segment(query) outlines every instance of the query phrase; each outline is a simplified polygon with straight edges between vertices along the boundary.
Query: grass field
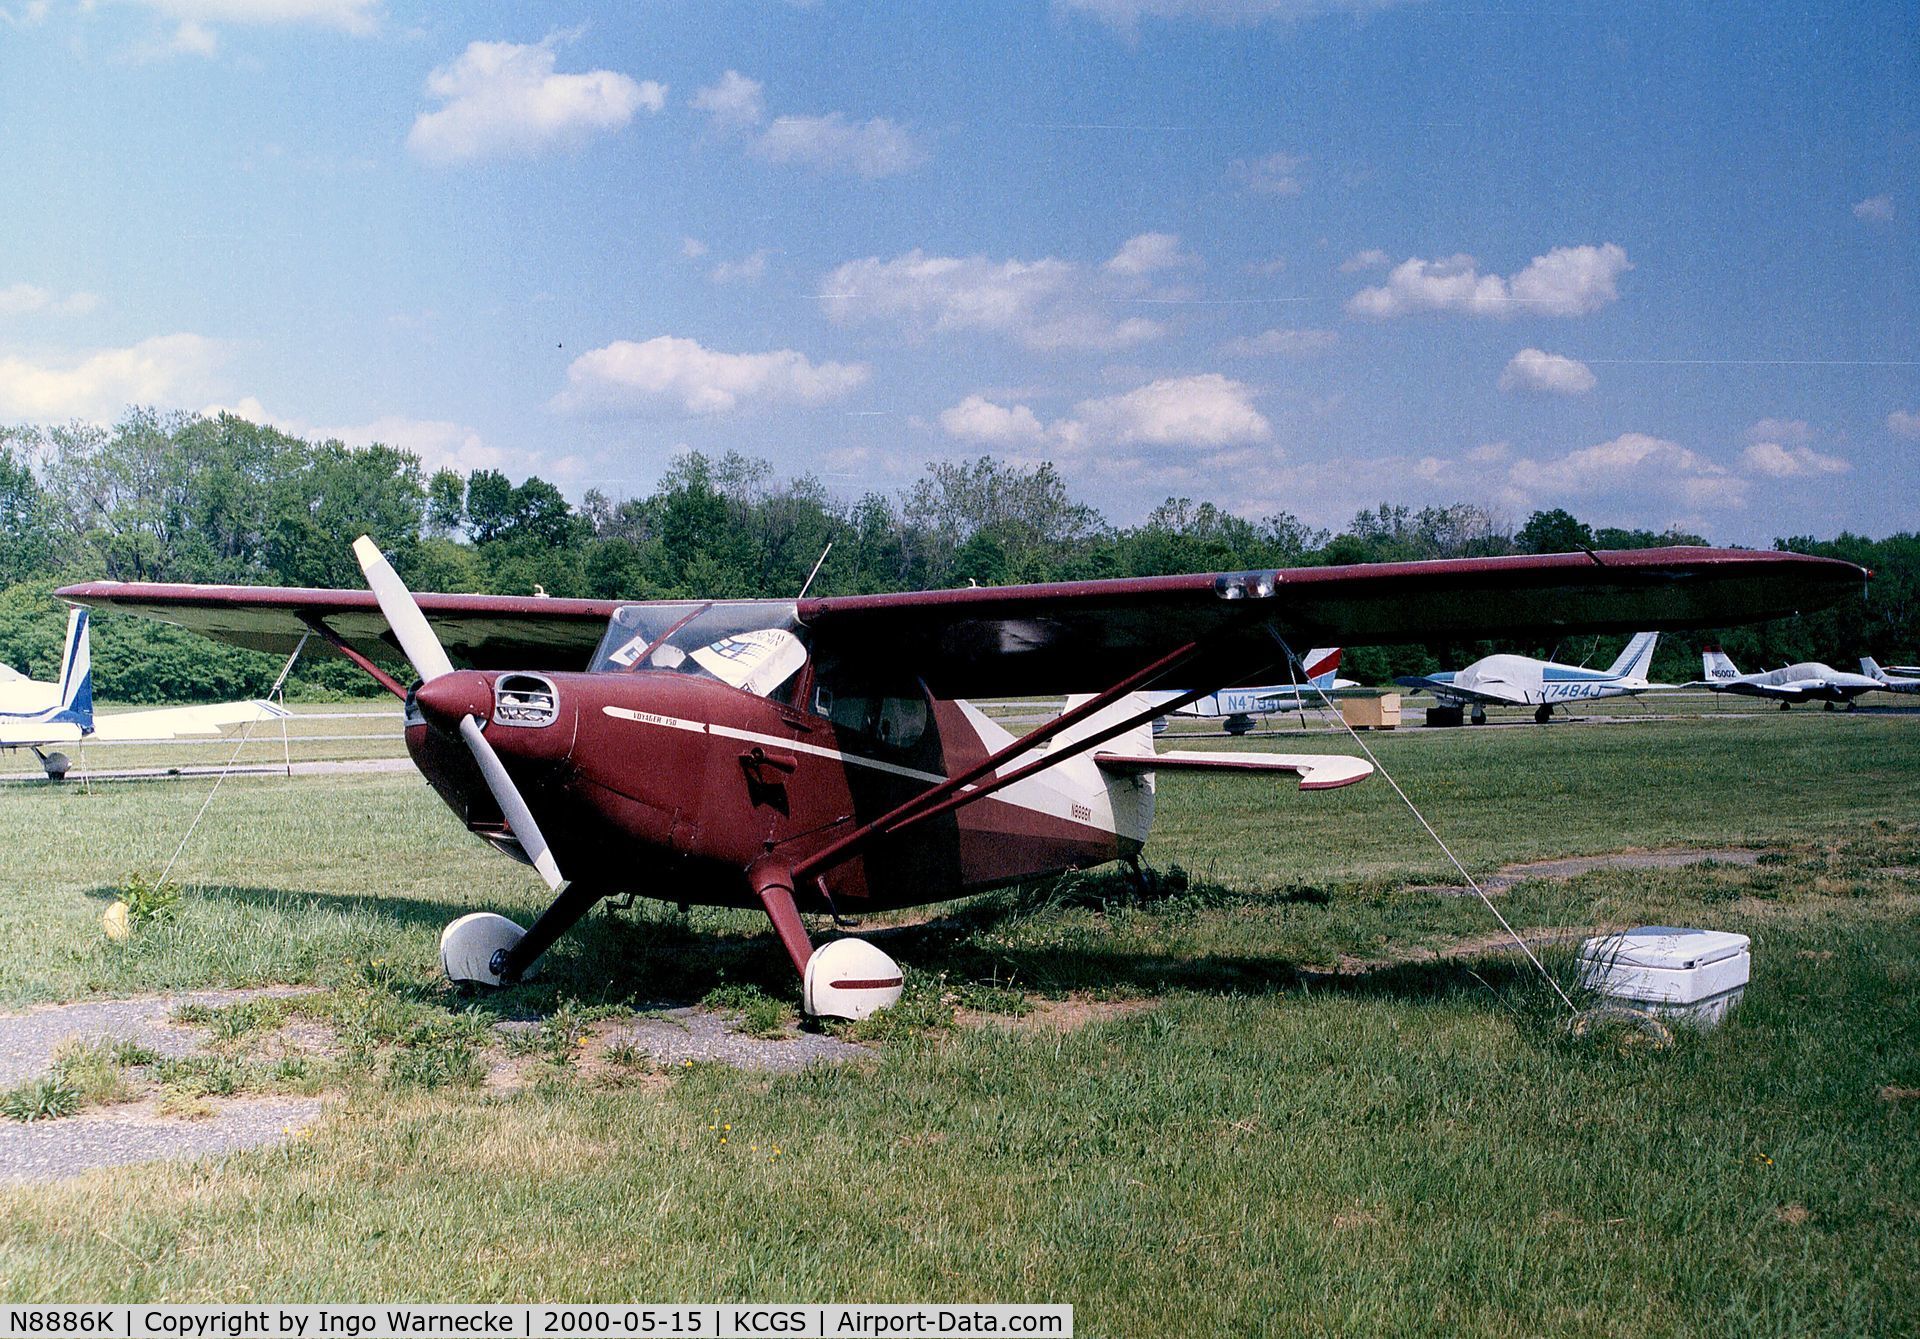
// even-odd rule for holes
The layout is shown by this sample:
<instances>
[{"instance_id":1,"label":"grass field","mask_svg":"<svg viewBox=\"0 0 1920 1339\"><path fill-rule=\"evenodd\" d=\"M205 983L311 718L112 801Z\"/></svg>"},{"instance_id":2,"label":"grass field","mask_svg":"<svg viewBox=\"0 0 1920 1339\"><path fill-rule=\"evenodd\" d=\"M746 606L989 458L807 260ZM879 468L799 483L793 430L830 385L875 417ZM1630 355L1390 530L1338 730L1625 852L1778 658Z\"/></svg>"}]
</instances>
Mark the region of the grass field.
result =
<instances>
[{"instance_id":1,"label":"grass field","mask_svg":"<svg viewBox=\"0 0 1920 1339\"><path fill-rule=\"evenodd\" d=\"M1356 1333L1912 1333L1920 1330L1920 832L1920 718L1803 712L1737 718L1369 736L1382 758L1477 873L1537 858L1676 846L1761 848L1761 861L1528 880L1500 897L1507 916L1531 933L1664 921L1752 934L1756 982L1730 1023L1657 1050L1633 1033L1568 1034L1553 996L1497 939L1478 901L1417 890L1452 873L1384 783L1312 796L1253 778L1165 777L1151 861L1168 876L1148 896L1101 872L1008 891L879 927L912 983L894 1015L849 1031L873 1044L871 1062L772 1079L704 1065L667 1074L575 1054L594 1017L711 997L782 1018L798 991L757 916L640 907L594 919L551 953L541 982L467 1006L435 981L438 929L466 909L536 912L532 878L467 836L415 775L229 780L175 874L186 890L174 916L115 946L99 934L98 915L132 873L157 873L206 795L206 781L0 791L0 848L8 852L0 1006L216 984L318 983L309 1001L213 1016L228 1083L339 1094L311 1138L215 1164L158 1164L0 1194L0 1297L9 1300L1047 1300L1074 1303L1081 1335ZM545 1018L529 1047L535 1082L510 1094L477 1084L500 1013ZM272 1029L303 1010L342 1038L329 1063L292 1075L270 1066ZM1343 741L1318 733L1284 747L1334 751ZM1546 961L1570 981L1564 946Z\"/></svg>"}]
</instances>

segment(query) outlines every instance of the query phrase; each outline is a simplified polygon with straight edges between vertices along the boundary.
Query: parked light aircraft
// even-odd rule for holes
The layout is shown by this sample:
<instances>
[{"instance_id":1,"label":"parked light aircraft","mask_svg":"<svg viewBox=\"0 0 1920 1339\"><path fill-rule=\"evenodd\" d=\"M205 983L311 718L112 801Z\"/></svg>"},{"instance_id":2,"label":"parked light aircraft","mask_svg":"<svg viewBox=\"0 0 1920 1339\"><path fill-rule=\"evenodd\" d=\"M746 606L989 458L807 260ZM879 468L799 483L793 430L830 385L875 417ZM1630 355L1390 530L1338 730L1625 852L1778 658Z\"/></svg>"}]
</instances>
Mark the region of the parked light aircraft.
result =
<instances>
[{"instance_id":1,"label":"parked light aircraft","mask_svg":"<svg viewBox=\"0 0 1920 1339\"><path fill-rule=\"evenodd\" d=\"M1865 675L1840 671L1819 662L1800 662L1772 671L1741 674L1731 660L1716 647L1703 650L1703 680L1690 682L1686 687L1706 687L1717 693L1729 693L1777 700L1783 712L1796 703L1821 700L1829 711L1839 702L1852 707L1858 695L1886 687L1878 680Z\"/></svg>"},{"instance_id":2,"label":"parked light aircraft","mask_svg":"<svg viewBox=\"0 0 1920 1339\"><path fill-rule=\"evenodd\" d=\"M1554 708L1572 702L1635 694L1672 685L1649 683L1644 676L1655 651L1657 632L1637 632L1611 666L1603 671L1510 654L1489 655L1458 671L1442 671L1429 676L1402 676L1395 682L1416 692L1425 691L1448 705L1469 707L1473 724L1484 724L1487 706L1535 706L1535 722L1547 723Z\"/></svg>"},{"instance_id":3,"label":"parked light aircraft","mask_svg":"<svg viewBox=\"0 0 1920 1339\"><path fill-rule=\"evenodd\" d=\"M1344 786L1368 775L1365 761L1321 754L1155 753L1149 727L1155 717L1222 688L1270 682L1290 649L1334 630L1368 643L1650 627L1721 626L1830 605L1858 587L1865 570L1841 561L1789 553L1684 548L1222 573L789 600L620 601L410 593L365 537L355 547L372 592L92 582L59 592L73 603L121 608L243 646L284 654L314 633L404 701L408 752L469 830L534 867L556 896L527 930L488 912L460 917L442 934L442 963L456 980L492 984L522 980L549 946L602 898L625 891L670 902L762 907L799 975L808 1012L858 1018L899 998L903 973L886 953L856 937L814 947L801 912L850 916L939 900L1138 854L1151 829L1157 772L1186 769L1291 772L1305 789ZM963 698L1076 693L1059 715L1016 740ZM372 659L398 646L420 682L410 689ZM1168 681L1192 686L1167 705L1139 696Z\"/></svg>"},{"instance_id":4,"label":"parked light aircraft","mask_svg":"<svg viewBox=\"0 0 1920 1339\"><path fill-rule=\"evenodd\" d=\"M0 749L28 748L36 755L50 780L62 780L72 765L67 755L51 747L89 740L168 740L184 735L215 735L223 726L286 716L284 708L260 701L150 710L95 717L93 706L88 609L75 608L70 611L59 680L54 683L38 682L0 665Z\"/></svg>"},{"instance_id":5,"label":"parked light aircraft","mask_svg":"<svg viewBox=\"0 0 1920 1339\"><path fill-rule=\"evenodd\" d=\"M1255 717L1282 714L1322 705L1325 697L1334 697L1358 686L1355 681L1335 677L1343 652L1341 648L1314 648L1300 661L1304 680L1283 684L1216 690L1168 713L1189 718L1223 719L1222 728L1230 735L1242 735L1253 728ZM1174 691L1161 691L1145 695L1151 701L1164 704L1182 695Z\"/></svg>"},{"instance_id":6,"label":"parked light aircraft","mask_svg":"<svg viewBox=\"0 0 1920 1339\"><path fill-rule=\"evenodd\" d=\"M1879 688L1885 691L1900 693L1920 693L1920 676L1920 671L1909 667L1897 667L1894 673L1882 668L1873 657L1863 657L1860 661L1861 670L1864 675L1875 680Z\"/></svg>"}]
</instances>

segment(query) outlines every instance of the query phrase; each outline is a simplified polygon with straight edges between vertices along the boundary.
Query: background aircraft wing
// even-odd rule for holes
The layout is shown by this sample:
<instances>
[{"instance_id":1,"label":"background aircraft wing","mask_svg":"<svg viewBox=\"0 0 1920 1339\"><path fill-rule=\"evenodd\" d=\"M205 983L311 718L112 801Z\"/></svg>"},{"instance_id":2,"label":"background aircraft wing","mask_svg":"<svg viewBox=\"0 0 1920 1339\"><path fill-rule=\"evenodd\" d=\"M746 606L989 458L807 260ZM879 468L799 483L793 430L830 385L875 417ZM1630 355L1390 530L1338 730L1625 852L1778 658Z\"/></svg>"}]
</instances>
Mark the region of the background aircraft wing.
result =
<instances>
[{"instance_id":1,"label":"background aircraft wing","mask_svg":"<svg viewBox=\"0 0 1920 1339\"><path fill-rule=\"evenodd\" d=\"M0 747L24 747L77 742L83 737L78 726L70 723L39 721L0 722Z\"/></svg>"},{"instance_id":2,"label":"background aircraft wing","mask_svg":"<svg viewBox=\"0 0 1920 1339\"><path fill-rule=\"evenodd\" d=\"M1637 631L1749 622L1827 606L1860 587L1866 572L1850 563L1780 552L1667 548L1630 551L1328 567L811 599L799 604L823 677L904 687L920 677L939 695L957 697L1094 691L1192 642L1203 643L1202 655L1175 671L1174 680L1189 688L1263 683L1261 658L1277 654L1276 632L1298 650L1317 644L1354 645L1498 636L1555 636L1576 631Z\"/></svg>"},{"instance_id":3,"label":"background aircraft wing","mask_svg":"<svg viewBox=\"0 0 1920 1339\"><path fill-rule=\"evenodd\" d=\"M1483 689L1463 687L1451 681L1424 676L1402 676L1395 680L1396 685L1416 691L1427 691L1438 698L1459 702L1477 702L1493 705L1527 705L1524 695L1517 693L1507 695Z\"/></svg>"},{"instance_id":4,"label":"background aircraft wing","mask_svg":"<svg viewBox=\"0 0 1920 1339\"><path fill-rule=\"evenodd\" d=\"M290 714L283 707L264 701L240 701L228 703L135 711L95 716L94 729L90 738L98 740L163 740L185 735L216 735L226 726L281 718Z\"/></svg>"},{"instance_id":5,"label":"background aircraft wing","mask_svg":"<svg viewBox=\"0 0 1920 1339\"><path fill-rule=\"evenodd\" d=\"M373 659L404 664L371 591L101 581L68 587L56 593L72 603L133 613L249 649L287 656L310 628L306 618L321 620L347 643ZM436 635L456 661L481 669L584 670L619 601L431 593L416 597ZM307 654L334 654L317 636L308 642Z\"/></svg>"}]
</instances>

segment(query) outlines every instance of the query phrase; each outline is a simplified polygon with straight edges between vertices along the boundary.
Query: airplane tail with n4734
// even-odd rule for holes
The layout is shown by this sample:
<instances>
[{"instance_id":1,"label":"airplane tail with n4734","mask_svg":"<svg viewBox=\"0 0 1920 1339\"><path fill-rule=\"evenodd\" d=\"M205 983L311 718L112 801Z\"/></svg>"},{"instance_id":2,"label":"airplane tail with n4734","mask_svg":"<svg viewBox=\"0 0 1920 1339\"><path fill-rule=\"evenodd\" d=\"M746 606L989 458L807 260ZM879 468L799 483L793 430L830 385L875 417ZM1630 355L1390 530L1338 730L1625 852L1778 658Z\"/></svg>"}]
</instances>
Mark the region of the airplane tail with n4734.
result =
<instances>
[{"instance_id":1,"label":"airplane tail with n4734","mask_svg":"<svg viewBox=\"0 0 1920 1339\"><path fill-rule=\"evenodd\" d=\"M1734 624L1828 606L1859 586L1863 568L1800 554L1686 548L1229 572L797 599L626 601L411 592L370 539L355 549L368 591L93 583L59 591L66 600L152 617L234 644L284 655L317 636L405 702L406 747L423 774L470 832L537 870L554 898L527 928L485 911L460 917L442 935L442 964L455 980L498 986L523 979L561 935L605 897L630 893L673 902L762 908L800 978L804 1008L813 1013L860 1018L900 997L903 970L875 944L850 936L815 946L803 913L844 918L937 901L1137 855L1148 838L1158 773L1257 770L1295 777L1304 791L1345 786L1372 771L1367 760L1324 754L1156 752L1151 721L1210 694L1271 682L1295 661L1291 646L1346 639L1362 644ZM1061 713L1016 738L970 699L1072 695ZM406 681L378 662L403 653ZM1184 685L1166 702L1145 695Z\"/></svg>"},{"instance_id":2,"label":"airplane tail with n4734","mask_svg":"<svg viewBox=\"0 0 1920 1339\"><path fill-rule=\"evenodd\" d=\"M286 716L286 709L269 702L253 701L139 711L96 717L93 698L89 609L77 607L70 609L59 678L53 683L36 681L8 667L0 665L0 749L28 748L36 755L50 780L61 780L70 768L70 759L56 746L86 741L169 740L185 735L217 735L224 726Z\"/></svg>"},{"instance_id":3,"label":"airplane tail with n4734","mask_svg":"<svg viewBox=\"0 0 1920 1339\"><path fill-rule=\"evenodd\" d=\"M1343 654L1341 647L1311 649L1299 663L1304 678L1289 683L1221 689L1170 710L1169 716L1222 720L1223 731L1233 736L1250 732L1257 717L1281 715L1324 704L1328 698L1342 696L1358 686L1355 681L1336 677ZM1146 695L1153 702L1171 702L1181 694L1163 691Z\"/></svg>"}]
</instances>

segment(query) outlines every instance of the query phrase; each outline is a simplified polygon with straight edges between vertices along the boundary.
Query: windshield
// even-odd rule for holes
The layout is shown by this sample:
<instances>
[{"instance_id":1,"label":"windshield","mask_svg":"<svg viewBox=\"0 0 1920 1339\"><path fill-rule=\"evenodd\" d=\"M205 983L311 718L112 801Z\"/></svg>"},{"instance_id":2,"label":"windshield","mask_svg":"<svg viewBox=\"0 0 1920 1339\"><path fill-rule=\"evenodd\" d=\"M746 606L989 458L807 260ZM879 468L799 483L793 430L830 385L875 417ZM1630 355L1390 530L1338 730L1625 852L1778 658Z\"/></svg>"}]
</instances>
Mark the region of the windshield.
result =
<instances>
[{"instance_id":1,"label":"windshield","mask_svg":"<svg viewBox=\"0 0 1920 1339\"><path fill-rule=\"evenodd\" d=\"M777 697L808 659L794 602L776 601L679 602L626 605L615 611L590 667L593 672L616 673L643 670L662 670L701 675L760 696Z\"/></svg>"}]
</instances>

